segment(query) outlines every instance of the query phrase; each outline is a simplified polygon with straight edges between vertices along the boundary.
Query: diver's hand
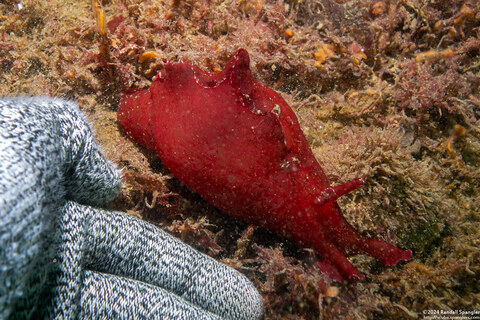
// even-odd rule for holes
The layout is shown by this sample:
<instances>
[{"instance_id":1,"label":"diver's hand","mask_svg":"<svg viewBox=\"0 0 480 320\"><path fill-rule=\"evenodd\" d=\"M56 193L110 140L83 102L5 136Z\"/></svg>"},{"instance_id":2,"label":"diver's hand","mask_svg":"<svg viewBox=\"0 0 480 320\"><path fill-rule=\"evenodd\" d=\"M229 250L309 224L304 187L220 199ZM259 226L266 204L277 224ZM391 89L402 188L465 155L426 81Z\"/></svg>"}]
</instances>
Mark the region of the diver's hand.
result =
<instances>
[{"instance_id":1,"label":"diver's hand","mask_svg":"<svg viewBox=\"0 0 480 320\"><path fill-rule=\"evenodd\" d=\"M262 316L262 300L249 280L238 272L198 252L150 224L122 213L105 211L95 208L113 200L120 188L120 173L104 157L95 142L89 125L74 103L58 99L37 97L4 99L0 101L0 318L86 318L147 319L151 318L176 319L256 319Z\"/></svg>"}]
</instances>

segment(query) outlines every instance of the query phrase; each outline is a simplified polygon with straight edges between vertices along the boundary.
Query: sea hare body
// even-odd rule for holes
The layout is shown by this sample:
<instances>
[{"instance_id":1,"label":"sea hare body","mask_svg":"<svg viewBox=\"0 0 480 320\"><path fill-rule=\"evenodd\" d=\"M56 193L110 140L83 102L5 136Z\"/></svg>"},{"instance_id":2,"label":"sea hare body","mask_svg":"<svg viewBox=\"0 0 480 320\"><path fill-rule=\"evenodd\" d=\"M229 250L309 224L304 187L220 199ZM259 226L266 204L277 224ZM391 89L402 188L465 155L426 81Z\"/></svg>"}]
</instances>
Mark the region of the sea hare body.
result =
<instances>
[{"instance_id":1,"label":"sea hare body","mask_svg":"<svg viewBox=\"0 0 480 320\"><path fill-rule=\"evenodd\" d=\"M315 158L301 130L295 114L280 95L255 80L249 68L249 55L241 48L230 60L224 70L218 73L207 73L188 63L167 63L165 69L159 72L149 89L132 91L123 95L118 112L118 119L121 125L131 137L147 148L157 151L162 161L176 177L216 207L234 217L253 223L289 238L299 246L315 248L324 260L348 280L363 279L363 275L347 260L344 254L367 253L386 265L392 265L411 258L411 252L402 250L384 242L364 237L355 231L343 218L336 202L338 197L363 185L363 179L357 179L332 188L325 174Z\"/></svg>"}]
</instances>

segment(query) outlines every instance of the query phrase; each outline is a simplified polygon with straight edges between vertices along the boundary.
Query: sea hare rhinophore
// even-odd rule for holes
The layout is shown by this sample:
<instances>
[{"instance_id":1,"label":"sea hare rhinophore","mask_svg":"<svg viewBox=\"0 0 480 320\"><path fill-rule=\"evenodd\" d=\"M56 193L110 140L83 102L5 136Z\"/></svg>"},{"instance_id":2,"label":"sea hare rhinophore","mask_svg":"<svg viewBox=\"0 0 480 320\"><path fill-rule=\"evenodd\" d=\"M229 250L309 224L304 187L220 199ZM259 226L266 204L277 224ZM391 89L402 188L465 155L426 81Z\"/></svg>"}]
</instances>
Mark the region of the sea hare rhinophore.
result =
<instances>
[{"instance_id":1,"label":"sea hare rhinophore","mask_svg":"<svg viewBox=\"0 0 480 320\"><path fill-rule=\"evenodd\" d=\"M323 259L323 265L330 265L348 280L363 279L363 275L347 260L344 254L366 253L374 257L386 266L411 259L411 251L402 250L385 242L364 237L355 231L344 219L336 202L337 198L363 185L363 179L358 179L333 187L315 158L292 110L279 94L255 80L249 68L249 54L241 48L230 60L223 71L216 73L205 72L188 63L168 63L154 79L149 89L131 91L123 94L118 111L118 119L121 125L132 138L147 148L157 151L162 161L176 177L210 203L229 215L268 229L294 241L298 246L315 248Z\"/></svg>"}]
</instances>

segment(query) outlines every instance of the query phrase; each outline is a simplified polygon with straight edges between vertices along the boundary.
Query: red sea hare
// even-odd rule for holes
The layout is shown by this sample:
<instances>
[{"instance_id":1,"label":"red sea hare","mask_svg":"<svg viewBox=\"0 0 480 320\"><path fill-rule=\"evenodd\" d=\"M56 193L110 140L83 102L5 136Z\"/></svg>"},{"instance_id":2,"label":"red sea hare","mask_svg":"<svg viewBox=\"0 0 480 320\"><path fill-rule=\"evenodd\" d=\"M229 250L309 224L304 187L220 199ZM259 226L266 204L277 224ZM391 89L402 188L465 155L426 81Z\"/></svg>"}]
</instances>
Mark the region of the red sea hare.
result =
<instances>
[{"instance_id":1,"label":"red sea hare","mask_svg":"<svg viewBox=\"0 0 480 320\"><path fill-rule=\"evenodd\" d=\"M333 187L315 158L292 110L279 94L255 80L249 68L249 54L241 48L230 60L223 71L216 73L205 72L188 63L168 63L154 79L149 89L131 91L123 95L118 111L118 119L121 125L132 138L147 148L157 151L162 161L179 180L199 194L210 203L229 215L268 229L294 241L298 246L315 248L323 259L322 267L329 269L349 280L363 279L363 275L347 260L344 254L367 253L386 265L393 265L411 258L411 251L406 251L384 242L364 237L355 231L344 219L336 202L337 198L363 185L363 179L358 179Z\"/></svg>"}]
</instances>

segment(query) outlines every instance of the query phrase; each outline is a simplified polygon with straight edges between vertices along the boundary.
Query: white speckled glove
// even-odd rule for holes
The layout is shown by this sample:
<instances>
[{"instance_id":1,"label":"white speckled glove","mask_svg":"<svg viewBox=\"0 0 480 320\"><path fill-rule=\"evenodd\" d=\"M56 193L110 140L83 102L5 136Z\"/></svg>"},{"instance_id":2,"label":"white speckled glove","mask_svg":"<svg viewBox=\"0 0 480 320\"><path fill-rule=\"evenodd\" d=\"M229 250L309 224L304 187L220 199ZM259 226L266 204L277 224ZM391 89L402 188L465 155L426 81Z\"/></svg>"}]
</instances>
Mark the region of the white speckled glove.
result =
<instances>
[{"instance_id":1,"label":"white speckled glove","mask_svg":"<svg viewBox=\"0 0 480 320\"><path fill-rule=\"evenodd\" d=\"M113 200L120 187L120 176L117 170L105 159L94 141L89 125L74 103L56 99L37 97L26 98L0 99L0 318L124 319L259 319L262 314L262 301L252 283L240 273L198 252L150 224L122 213L106 211L94 208Z\"/></svg>"}]
</instances>

